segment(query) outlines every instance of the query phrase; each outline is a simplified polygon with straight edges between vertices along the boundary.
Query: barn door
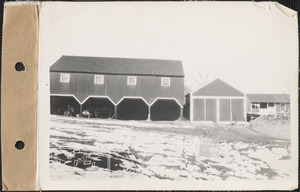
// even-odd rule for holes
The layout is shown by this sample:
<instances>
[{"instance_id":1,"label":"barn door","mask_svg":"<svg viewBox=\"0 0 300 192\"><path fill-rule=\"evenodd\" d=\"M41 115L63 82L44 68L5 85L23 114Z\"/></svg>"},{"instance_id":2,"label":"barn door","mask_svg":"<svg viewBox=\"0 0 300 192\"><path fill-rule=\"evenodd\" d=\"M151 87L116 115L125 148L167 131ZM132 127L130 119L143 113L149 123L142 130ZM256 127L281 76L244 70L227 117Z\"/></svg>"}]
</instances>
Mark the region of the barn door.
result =
<instances>
[{"instance_id":1,"label":"barn door","mask_svg":"<svg viewBox=\"0 0 300 192\"><path fill-rule=\"evenodd\" d=\"M195 98L193 101L193 106L194 104L193 108L194 112L193 110L193 120L196 121L204 121L205 119L205 101L206 100L202 99Z\"/></svg>"},{"instance_id":2,"label":"barn door","mask_svg":"<svg viewBox=\"0 0 300 192\"><path fill-rule=\"evenodd\" d=\"M212 121L216 122L217 120L217 99L206 99L206 121Z\"/></svg>"},{"instance_id":3,"label":"barn door","mask_svg":"<svg viewBox=\"0 0 300 192\"><path fill-rule=\"evenodd\" d=\"M245 121L244 108L244 100L242 99L233 99L231 100L232 108L232 120L235 121Z\"/></svg>"},{"instance_id":4,"label":"barn door","mask_svg":"<svg viewBox=\"0 0 300 192\"><path fill-rule=\"evenodd\" d=\"M230 121L230 99L220 99L219 102L219 121Z\"/></svg>"}]
</instances>

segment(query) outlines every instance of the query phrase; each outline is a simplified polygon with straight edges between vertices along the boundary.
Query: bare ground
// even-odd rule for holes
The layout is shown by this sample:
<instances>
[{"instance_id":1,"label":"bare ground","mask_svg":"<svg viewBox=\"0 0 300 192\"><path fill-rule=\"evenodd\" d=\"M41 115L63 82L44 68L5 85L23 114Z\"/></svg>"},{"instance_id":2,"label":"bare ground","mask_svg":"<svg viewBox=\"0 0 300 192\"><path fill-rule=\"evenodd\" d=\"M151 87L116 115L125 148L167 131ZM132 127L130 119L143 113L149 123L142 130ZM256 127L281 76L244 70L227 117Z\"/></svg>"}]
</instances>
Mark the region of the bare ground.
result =
<instances>
[{"instance_id":1,"label":"bare ground","mask_svg":"<svg viewBox=\"0 0 300 192\"><path fill-rule=\"evenodd\" d=\"M198 124L185 121L163 122L133 121L107 120L66 117L60 116L51 116L50 151L50 167L52 179L68 179L73 178L77 179L86 178L92 179L107 178L127 178L185 180L221 180L238 179L261 180L288 178L291 170L290 163L290 124L288 120L279 120L271 121L257 120L250 123L233 125L229 124Z\"/></svg>"}]
</instances>

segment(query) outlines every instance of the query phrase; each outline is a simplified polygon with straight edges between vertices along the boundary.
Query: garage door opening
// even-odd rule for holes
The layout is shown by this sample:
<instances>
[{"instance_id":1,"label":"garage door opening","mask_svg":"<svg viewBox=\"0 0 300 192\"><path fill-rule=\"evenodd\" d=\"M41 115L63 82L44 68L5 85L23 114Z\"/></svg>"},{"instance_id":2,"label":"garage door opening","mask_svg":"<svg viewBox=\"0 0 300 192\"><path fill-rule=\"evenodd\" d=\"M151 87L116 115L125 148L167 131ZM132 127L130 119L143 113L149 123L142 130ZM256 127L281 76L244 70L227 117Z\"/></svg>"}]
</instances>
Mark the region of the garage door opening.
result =
<instances>
[{"instance_id":1,"label":"garage door opening","mask_svg":"<svg viewBox=\"0 0 300 192\"><path fill-rule=\"evenodd\" d=\"M176 120L180 118L180 112L181 108L175 100L166 100L160 99L162 100L157 100L151 107L151 114L150 116L151 120L156 121L172 121Z\"/></svg>"},{"instance_id":2,"label":"garage door opening","mask_svg":"<svg viewBox=\"0 0 300 192\"><path fill-rule=\"evenodd\" d=\"M74 97L70 96L50 96L50 114L62 115L69 116L75 116L80 113L80 105Z\"/></svg>"},{"instance_id":3,"label":"garage door opening","mask_svg":"<svg viewBox=\"0 0 300 192\"><path fill-rule=\"evenodd\" d=\"M126 120L144 120L148 119L148 106L142 99L138 99L126 98L120 102L117 107L117 119Z\"/></svg>"},{"instance_id":4,"label":"garage door opening","mask_svg":"<svg viewBox=\"0 0 300 192\"><path fill-rule=\"evenodd\" d=\"M82 108L84 112L85 111L87 110L90 115L89 116L89 117L94 118L112 118L112 117L114 114L114 104L107 98L90 98L83 104Z\"/></svg>"}]
</instances>

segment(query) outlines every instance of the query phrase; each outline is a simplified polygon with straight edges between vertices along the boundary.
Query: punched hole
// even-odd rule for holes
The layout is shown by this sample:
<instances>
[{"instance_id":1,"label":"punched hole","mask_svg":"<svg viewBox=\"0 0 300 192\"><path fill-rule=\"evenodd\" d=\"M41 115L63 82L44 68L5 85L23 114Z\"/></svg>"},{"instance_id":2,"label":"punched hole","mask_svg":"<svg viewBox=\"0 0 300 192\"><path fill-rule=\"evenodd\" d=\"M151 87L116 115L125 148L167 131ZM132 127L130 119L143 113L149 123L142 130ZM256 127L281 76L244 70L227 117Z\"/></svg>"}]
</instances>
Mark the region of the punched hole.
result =
<instances>
[{"instance_id":1,"label":"punched hole","mask_svg":"<svg viewBox=\"0 0 300 192\"><path fill-rule=\"evenodd\" d=\"M25 143L24 142L19 140L19 141L16 142L15 147L16 148L19 150L21 150L25 147Z\"/></svg>"},{"instance_id":2,"label":"punched hole","mask_svg":"<svg viewBox=\"0 0 300 192\"><path fill-rule=\"evenodd\" d=\"M25 65L21 62L17 62L15 65L15 70L18 71L25 71Z\"/></svg>"}]
</instances>

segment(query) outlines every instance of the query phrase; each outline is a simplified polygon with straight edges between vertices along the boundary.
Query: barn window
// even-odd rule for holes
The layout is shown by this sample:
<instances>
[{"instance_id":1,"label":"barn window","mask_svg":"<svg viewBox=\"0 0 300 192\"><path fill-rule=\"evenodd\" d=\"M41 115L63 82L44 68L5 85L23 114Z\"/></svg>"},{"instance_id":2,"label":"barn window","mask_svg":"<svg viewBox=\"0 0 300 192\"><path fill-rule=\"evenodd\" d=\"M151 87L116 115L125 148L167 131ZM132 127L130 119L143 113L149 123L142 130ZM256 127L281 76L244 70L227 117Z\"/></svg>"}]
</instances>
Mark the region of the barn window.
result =
<instances>
[{"instance_id":1,"label":"barn window","mask_svg":"<svg viewBox=\"0 0 300 192\"><path fill-rule=\"evenodd\" d=\"M260 108L267 108L267 103L260 103Z\"/></svg>"},{"instance_id":2,"label":"barn window","mask_svg":"<svg viewBox=\"0 0 300 192\"><path fill-rule=\"evenodd\" d=\"M274 107L275 105L275 103L268 103L268 107Z\"/></svg>"},{"instance_id":3,"label":"barn window","mask_svg":"<svg viewBox=\"0 0 300 192\"><path fill-rule=\"evenodd\" d=\"M94 84L104 84L104 76L102 75L95 75L94 80Z\"/></svg>"},{"instance_id":4,"label":"barn window","mask_svg":"<svg viewBox=\"0 0 300 192\"><path fill-rule=\"evenodd\" d=\"M60 76L60 82L69 82L70 80L70 74L62 73Z\"/></svg>"},{"instance_id":5,"label":"barn window","mask_svg":"<svg viewBox=\"0 0 300 192\"><path fill-rule=\"evenodd\" d=\"M170 86L170 78L166 78L165 77L161 78L161 86Z\"/></svg>"},{"instance_id":6,"label":"barn window","mask_svg":"<svg viewBox=\"0 0 300 192\"><path fill-rule=\"evenodd\" d=\"M136 85L136 76L128 76L127 81L127 85Z\"/></svg>"}]
</instances>

